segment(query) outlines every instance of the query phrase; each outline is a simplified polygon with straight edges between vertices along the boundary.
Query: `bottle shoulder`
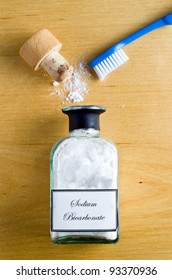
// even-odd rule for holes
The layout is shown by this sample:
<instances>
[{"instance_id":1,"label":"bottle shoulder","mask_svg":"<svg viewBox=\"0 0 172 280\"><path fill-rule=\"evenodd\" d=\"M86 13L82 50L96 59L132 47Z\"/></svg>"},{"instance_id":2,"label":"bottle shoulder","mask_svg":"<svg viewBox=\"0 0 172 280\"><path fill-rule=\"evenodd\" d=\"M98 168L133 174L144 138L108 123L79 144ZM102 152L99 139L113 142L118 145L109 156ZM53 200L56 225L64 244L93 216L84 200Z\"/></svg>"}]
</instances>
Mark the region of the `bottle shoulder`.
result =
<instances>
[{"instance_id":1,"label":"bottle shoulder","mask_svg":"<svg viewBox=\"0 0 172 280\"><path fill-rule=\"evenodd\" d=\"M69 137L65 137L60 139L56 142L55 143L52 148L50 154L50 158L52 158L54 154L57 150L61 149L61 147L63 147L65 142L68 141Z\"/></svg>"},{"instance_id":2,"label":"bottle shoulder","mask_svg":"<svg viewBox=\"0 0 172 280\"><path fill-rule=\"evenodd\" d=\"M107 153L108 152L112 153L112 157L115 155L113 154L117 155L117 149L114 143L110 140L103 137L69 137L71 136L63 138L56 142L51 151L50 159L51 158L52 159L56 153L57 156L61 154L62 150L64 154L76 153L80 154L84 151L89 151L91 154L92 150L95 153L102 154L102 155Z\"/></svg>"},{"instance_id":3,"label":"bottle shoulder","mask_svg":"<svg viewBox=\"0 0 172 280\"><path fill-rule=\"evenodd\" d=\"M100 137L101 140L103 140L101 141L105 143L113 149L116 149L117 150L116 144L113 142L114 141L105 137Z\"/></svg>"}]
</instances>

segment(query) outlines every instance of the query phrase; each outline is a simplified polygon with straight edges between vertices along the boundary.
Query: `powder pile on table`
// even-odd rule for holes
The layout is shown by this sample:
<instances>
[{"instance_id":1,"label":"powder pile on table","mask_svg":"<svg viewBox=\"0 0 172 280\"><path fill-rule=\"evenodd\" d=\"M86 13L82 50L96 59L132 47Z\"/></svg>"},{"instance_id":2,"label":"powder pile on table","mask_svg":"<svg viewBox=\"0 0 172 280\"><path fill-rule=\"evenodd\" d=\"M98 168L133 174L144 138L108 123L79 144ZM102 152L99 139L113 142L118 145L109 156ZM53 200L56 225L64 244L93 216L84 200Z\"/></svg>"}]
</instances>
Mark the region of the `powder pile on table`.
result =
<instances>
[{"instance_id":1,"label":"powder pile on table","mask_svg":"<svg viewBox=\"0 0 172 280\"><path fill-rule=\"evenodd\" d=\"M73 68L73 71L71 76L63 81L62 83L59 83L55 81L53 83L53 90L50 95L58 95L62 103L69 102L76 103L84 101L85 96L88 94L89 90L89 79L92 75L90 74L88 70L88 66L85 62L81 62L76 68Z\"/></svg>"}]
</instances>

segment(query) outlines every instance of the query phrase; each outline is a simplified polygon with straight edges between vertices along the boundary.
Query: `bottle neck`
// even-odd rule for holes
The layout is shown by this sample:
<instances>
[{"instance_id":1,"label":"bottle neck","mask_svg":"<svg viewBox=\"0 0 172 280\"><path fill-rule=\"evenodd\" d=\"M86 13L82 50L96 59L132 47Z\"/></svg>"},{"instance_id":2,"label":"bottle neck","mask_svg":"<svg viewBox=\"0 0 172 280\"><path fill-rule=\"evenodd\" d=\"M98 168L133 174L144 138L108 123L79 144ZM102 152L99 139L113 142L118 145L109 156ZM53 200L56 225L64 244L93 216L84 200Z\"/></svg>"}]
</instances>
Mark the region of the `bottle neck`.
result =
<instances>
[{"instance_id":1,"label":"bottle neck","mask_svg":"<svg viewBox=\"0 0 172 280\"><path fill-rule=\"evenodd\" d=\"M88 128L90 129L77 129L70 131L70 134L68 134L72 137L99 137L100 133L100 130L96 130L92 128Z\"/></svg>"}]
</instances>

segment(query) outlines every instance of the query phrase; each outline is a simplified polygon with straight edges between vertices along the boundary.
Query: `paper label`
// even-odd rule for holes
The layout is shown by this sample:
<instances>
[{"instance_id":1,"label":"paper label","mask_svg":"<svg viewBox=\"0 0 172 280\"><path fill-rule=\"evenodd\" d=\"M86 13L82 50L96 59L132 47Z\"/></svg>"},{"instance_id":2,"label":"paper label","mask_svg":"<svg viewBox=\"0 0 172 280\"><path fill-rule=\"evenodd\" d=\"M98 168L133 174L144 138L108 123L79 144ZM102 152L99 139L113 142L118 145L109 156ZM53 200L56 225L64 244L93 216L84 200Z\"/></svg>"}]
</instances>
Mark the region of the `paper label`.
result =
<instances>
[{"instance_id":1,"label":"paper label","mask_svg":"<svg viewBox=\"0 0 172 280\"><path fill-rule=\"evenodd\" d=\"M77 231L75 232L82 231L116 231L118 224L118 194L117 189L104 190L68 190L51 190L51 230L54 231L68 232Z\"/></svg>"}]
</instances>

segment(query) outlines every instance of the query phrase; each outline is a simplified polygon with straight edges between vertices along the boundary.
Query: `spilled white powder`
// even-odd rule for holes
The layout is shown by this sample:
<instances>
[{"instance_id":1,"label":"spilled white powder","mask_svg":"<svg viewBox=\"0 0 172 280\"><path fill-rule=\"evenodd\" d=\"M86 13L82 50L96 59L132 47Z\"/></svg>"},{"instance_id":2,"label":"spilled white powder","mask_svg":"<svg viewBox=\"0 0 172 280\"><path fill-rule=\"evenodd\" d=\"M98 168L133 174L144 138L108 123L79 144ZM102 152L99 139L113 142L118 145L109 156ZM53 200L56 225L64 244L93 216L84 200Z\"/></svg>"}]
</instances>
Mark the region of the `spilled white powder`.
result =
<instances>
[{"instance_id":1,"label":"spilled white powder","mask_svg":"<svg viewBox=\"0 0 172 280\"><path fill-rule=\"evenodd\" d=\"M53 84L53 86L58 86L60 84L56 81L54 81Z\"/></svg>"},{"instance_id":2,"label":"spilled white powder","mask_svg":"<svg viewBox=\"0 0 172 280\"><path fill-rule=\"evenodd\" d=\"M67 79L66 79L61 83L57 83L55 80L53 83L54 89L52 93L49 95L58 95L61 100L62 103L69 102L75 103L82 102L87 94L89 90L89 77L91 77L91 75L88 70L88 66L85 62L81 62L77 67L73 69L73 72L71 76Z\"/></svg>"}]
</instances>

